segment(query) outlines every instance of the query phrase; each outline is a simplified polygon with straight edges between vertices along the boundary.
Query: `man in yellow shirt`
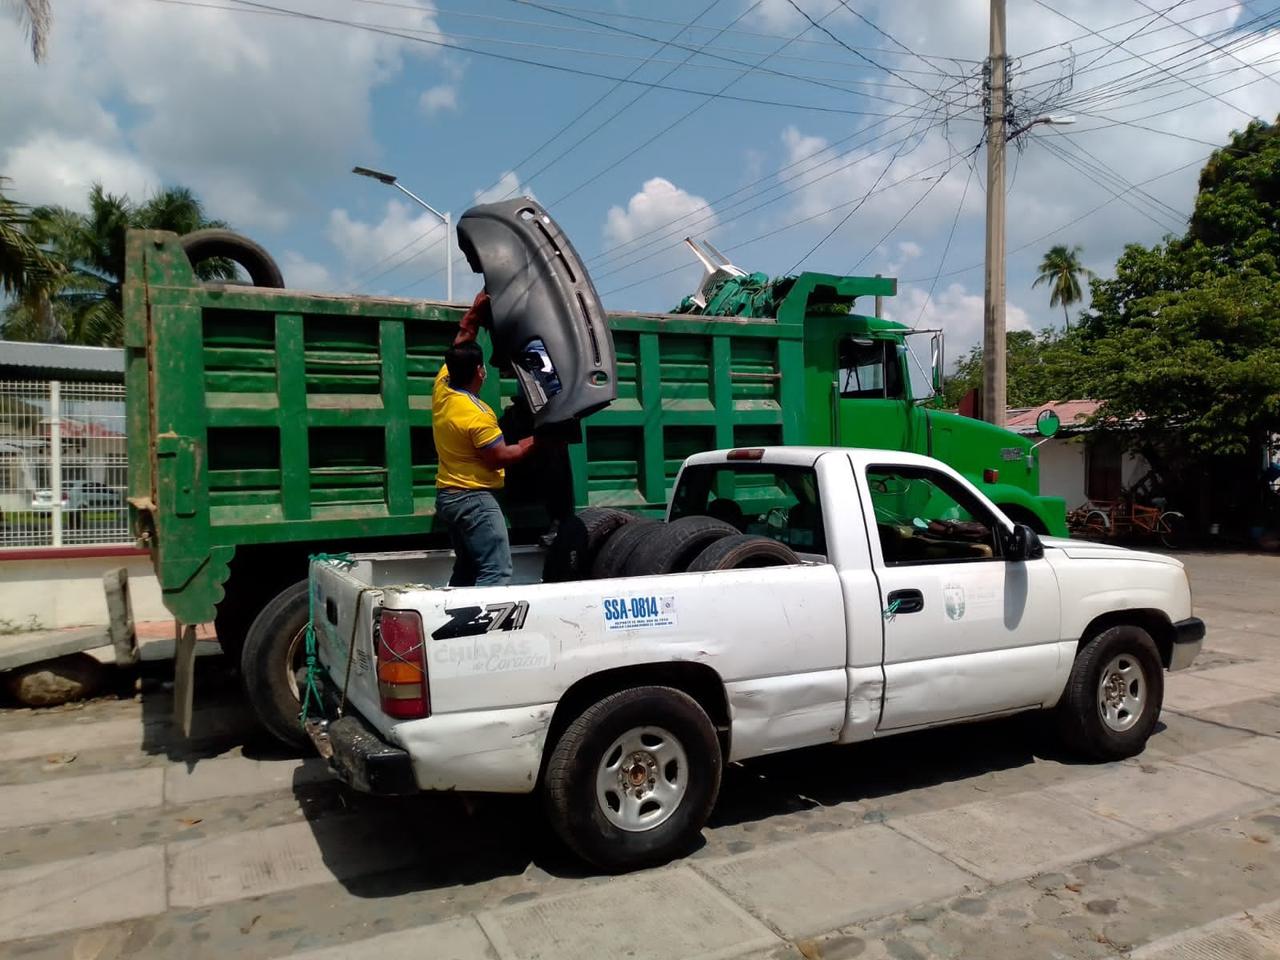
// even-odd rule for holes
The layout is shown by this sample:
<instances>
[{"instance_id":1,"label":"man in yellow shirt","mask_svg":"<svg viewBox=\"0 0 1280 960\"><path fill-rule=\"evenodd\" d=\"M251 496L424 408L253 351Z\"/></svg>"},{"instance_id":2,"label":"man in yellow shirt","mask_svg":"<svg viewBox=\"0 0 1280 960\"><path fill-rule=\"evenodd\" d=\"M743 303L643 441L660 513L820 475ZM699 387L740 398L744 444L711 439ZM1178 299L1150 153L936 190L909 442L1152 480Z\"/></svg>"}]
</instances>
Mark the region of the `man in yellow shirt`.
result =
<instances>
[{"instance_id":1,"label":"man in yellow shirt","mask_svg":"<svg viewBox=\"0 0 1280 960\"><path fill-rule=\"evenodd\" d=\"M475 341L477 330L490 311L489 299L483 289L463 318L453 345L445 352L445 365L437 376L433 387L432 424L438 459L436 515L447 526L456 558L449 586L496 585L508 583L513 572L506 520L492 492L504 486L504 467L524 459L534 451L534 437L526 438L511 446L505 443L493 410L477 396L488 374L482 352Z\"/></svg>"}]
</instances>

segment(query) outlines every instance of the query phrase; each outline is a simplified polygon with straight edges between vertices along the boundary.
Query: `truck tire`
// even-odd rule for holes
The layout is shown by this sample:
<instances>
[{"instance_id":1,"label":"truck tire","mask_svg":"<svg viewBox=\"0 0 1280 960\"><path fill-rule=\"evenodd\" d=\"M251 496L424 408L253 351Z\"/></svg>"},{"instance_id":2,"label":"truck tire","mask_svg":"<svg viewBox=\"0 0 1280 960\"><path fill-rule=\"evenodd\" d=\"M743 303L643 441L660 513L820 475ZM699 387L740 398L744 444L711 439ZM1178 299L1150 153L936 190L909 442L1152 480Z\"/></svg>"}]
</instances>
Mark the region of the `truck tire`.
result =
<instances>
[{"instance_id":1,"label":"truck tire","mask_svg":"<svg viewBox=\"0 0 1280 960\"><path fill-rule=\"evenodd\" d=\"M248 238L229 230L218 228L211 228L191 232L181 237L180 242L193 268L203 261L215 258L226 258L240 265L249 275L253 286L284 289L285 285L281 270L265 248Z\"/></svg>"},{"instance_id":2,"label":"truck tire","mask_svg":"<svg viewBox=\"0 0 1280 960\"><path fill-rule=\"evenodd\" d=\"M726 537L738 535L738 530L727 522L704 516L687 516L666 524L658 531L643 540L625 562L623 576L641 576L685 571L692 560L713 543Z\"/></svg>"},{"instance_id":3,"label":"truck tire","mask_svg":"<svg viewBox=\"0 0 1280 960\"><path fill-rule=\"evenodd\" d=\"M1091 639L1077 653L1067 685L1055 712L1058 727L1065 743L1075 752L1094 760L1113 761L1135 756L1143 751L1161 710L1163 695L1163 675L1160 655L1150 635L1140 627L1124 624L1109 628Z\"/></svg>"},{"instance_id":4,"label":"truck tire","mask_svg":"<svg viewBox=\"0 0 1280 960\"><path fill-rule=\"evenodd\" d=\"M638 518L618 529L606 539L591 567L592 579L608 579L623 576L627 560L645 539L655 534L662 529L663 524L644 518Z\"/></svg>"},{"instance_id":5,"label":"truck tire","mask_svg":"<svg viewBox=\"0 0 1280 960\"><path fill-rule=\"evenodd\" d=\"M792 550L784 544L764 536L736 534L719 539L703 550L686 568L688 572L700 572L797 564L801 561Z\"/></svg>"},{"instance_id":6,"label":"truck tire","mask_svg":"<svg viewBox=\"0 0 1280 960\"><path fill-rule=\"evenodd\" d=\"M301 682L298 674L305 656L305 630L309 617L309 581L304 580L289 587L269 601L254 620L247 633L241 656L241 673L247 697L260 723L275 739L292 748L305 749L310 743L299 721Z\"/></svg>"},{"instance_id":7,"label":"truck tire","mask_svg":"<svg viewBox=\"0 0 1280 960\"><path fill-rule=\"evenodd\" d=\"M636 518L634 514L606 507L592 507L585 509L572 518L562 521L555 538L548 550L543 569L543 582L564 582L589 579L594 561L605 541L618 529Z\"/></svg>"},{"instance_id":8,"label":"truck tire","mask_svg":"<svg viewBox=\"0 0 1280 960\"><path fill-rule=\"evenodd\" d=\"M550 823L564 842L583 859L605 870L620 872L666 861L687 851L694 844L717 799L723 759L713 723L696 701L682 691L662 686L643 686L614 693L591 706L569 725L552 749L542 785Z\"/></svg>"}]
</instances>

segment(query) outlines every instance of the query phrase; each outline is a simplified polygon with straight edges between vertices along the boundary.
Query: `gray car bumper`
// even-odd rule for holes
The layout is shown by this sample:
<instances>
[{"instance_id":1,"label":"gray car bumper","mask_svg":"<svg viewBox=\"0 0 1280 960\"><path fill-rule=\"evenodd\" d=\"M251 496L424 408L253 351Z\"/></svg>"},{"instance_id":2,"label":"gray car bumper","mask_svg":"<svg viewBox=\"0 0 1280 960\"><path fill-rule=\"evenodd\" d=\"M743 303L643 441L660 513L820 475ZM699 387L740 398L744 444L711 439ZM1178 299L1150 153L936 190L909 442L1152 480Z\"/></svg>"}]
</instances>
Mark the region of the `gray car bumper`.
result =
<instances>
[{"instance_id":1,"label":"gray car bumper","mask_svg":"<svg viewBox=\"0 0 1280 960\"><path fill-rule=\"evenodd\" d=\"M1175 634L1168 670L1175 671L1189 667L1201 650L1206 631L1205 624L1201 619L1193 617L1173 624Z\"/></svg>"}]
</instances>

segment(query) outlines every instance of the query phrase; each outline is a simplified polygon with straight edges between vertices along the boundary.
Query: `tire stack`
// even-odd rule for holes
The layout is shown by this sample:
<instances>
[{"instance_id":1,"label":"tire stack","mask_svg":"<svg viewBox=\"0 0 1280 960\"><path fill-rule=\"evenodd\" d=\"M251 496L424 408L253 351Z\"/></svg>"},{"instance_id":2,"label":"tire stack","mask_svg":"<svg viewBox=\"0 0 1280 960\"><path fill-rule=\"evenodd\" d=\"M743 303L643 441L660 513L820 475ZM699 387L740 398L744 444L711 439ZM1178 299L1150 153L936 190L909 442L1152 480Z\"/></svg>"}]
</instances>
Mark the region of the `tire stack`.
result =
<instances>
[{"instance_id":1,"label":"tire stack","mask_svg":"<svg viewBox=\"0 0 1280 960\"><path fill-rule=\"evenodd\" d=\"M767 537L743 534L733 525L708 516L686 516L667 524L610 508L594 507L561 524L559 533L549 549L543 572L543 582L629 577L686 572L702 572L794 564L800 560L786 545Z\"/></svg>"}]
</instances>

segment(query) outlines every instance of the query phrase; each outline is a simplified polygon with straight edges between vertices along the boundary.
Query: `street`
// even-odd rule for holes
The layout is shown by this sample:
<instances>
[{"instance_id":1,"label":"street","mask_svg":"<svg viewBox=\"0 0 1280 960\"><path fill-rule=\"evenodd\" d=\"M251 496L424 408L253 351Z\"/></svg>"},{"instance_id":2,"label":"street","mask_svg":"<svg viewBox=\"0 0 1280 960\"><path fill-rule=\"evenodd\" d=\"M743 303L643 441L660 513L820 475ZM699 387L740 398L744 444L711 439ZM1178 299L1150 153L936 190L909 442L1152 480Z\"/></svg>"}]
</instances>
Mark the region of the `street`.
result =
<instances>
[{"instance_id":1,"label":"street","mask_svg":"<svg viewBox=\"0 0 1280 960\"><path fill-rule=\"evenodd\" d=\"M1061 754L1040 717L1025 717L914 734L858 746L814 749L730 766L703 846L684 861L618 878L593 874L560 848L528 798L442 795L391 801L356 795L330 780L320 761L284 758L253 733L233 682L208 661L196 692L196 737L185 743L167 727L172 700L163 688L51 711L0 710L0 956L27 958L244 957L592 960L605 957L825 958L1244 957L1280 954L1280 558L1238 554L1187 554L1197 614L1209 624L1206 647L1191 671L1166 676L1165 712L1144 756L1118 764L1082 765Z\"/></svg>"}]
</instances>

